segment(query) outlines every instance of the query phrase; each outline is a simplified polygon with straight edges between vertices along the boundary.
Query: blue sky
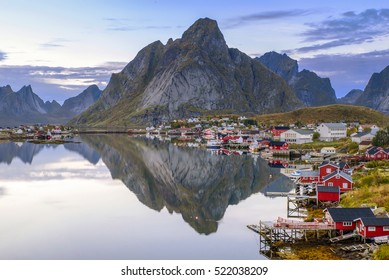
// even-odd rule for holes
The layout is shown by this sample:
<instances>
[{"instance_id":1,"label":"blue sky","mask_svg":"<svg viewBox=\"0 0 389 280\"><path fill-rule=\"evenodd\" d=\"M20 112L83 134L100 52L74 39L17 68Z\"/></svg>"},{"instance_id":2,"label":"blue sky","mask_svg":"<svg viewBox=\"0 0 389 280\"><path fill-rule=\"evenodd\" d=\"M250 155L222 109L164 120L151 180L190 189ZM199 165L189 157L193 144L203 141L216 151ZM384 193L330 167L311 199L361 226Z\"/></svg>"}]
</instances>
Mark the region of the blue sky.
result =
<instances>
[{"instance_id":1,"label":"blue sky","mask_svg":"<svg viewBox=\"0 0 389 280\"><path fill-rule=\"evenodd\" d=\"M269 51L285 53L299 62L300 70L305 69L315 71L320 77L329 77L336 92L337 96L341 97L354 88L364 89L372 73L382 71L389 63L389 3L385 1L299 1L276 0L270 1L248 0L233 1L205 0L190 1L156 0L67 1L50 0L44 1L0 0L0 35L0 86L10 85L16 91L24 85L31 84L34 90L44 101L55 99L61 103L66 99L76 95L93 83L104 89L109 80L111 73L120 71L145 46L157 40L166 43L169 38L180 38L183 32L198 18L209 17L217 21L229 47L236 48L253 57L259 56Z\"/></svg>"}]
</instances>

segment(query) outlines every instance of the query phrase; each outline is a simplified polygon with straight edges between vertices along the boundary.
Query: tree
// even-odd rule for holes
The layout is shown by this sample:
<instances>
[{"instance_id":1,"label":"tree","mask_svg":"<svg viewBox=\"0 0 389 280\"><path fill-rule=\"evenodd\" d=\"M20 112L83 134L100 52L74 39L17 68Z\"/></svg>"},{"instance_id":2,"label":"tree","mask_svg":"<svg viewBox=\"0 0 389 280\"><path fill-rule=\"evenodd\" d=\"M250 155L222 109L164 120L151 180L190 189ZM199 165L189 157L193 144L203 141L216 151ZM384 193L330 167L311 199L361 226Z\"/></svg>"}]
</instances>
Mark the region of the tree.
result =
<instances>
[{"instance_id":1,"label":"tree","mask_svg":"<svg viewBox=\"0 0 389 280\"><path fill-rule=\"evenodd\" d=\"M389 146L389 127L387 127L383 130L380 130L377 132L375 137L373 138L372 143L374 146L383 147Z\"/></svg>"},{"instance_id":2,"label":"tree","mask_svg":"<svg viewBox=\"0 0 389 280\"><path fill-rule=\"evenodd\" d=\"M313 135L312 140L314 141L319 139L320 137L320 133L318 132L314 132Z\"/></svg>"}]
</instances>

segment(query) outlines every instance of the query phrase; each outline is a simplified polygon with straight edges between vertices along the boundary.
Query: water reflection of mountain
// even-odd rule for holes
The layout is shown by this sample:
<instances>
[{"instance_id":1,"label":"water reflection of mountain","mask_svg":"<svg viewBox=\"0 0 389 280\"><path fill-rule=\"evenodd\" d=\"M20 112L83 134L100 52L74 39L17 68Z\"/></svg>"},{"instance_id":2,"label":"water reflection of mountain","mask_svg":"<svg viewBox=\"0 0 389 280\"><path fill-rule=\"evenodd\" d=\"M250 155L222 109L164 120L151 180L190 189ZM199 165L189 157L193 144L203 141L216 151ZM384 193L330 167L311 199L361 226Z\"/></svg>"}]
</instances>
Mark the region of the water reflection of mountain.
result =
<instances>
[{"instance_id":1,"label":"water reflection of mountain","mask_svg":"<svg viewBox=\"0 0 389 280\"><path fill-rule=\"evenodd\" d=\"M45 148L52 148L54 149L58 147L58 145L53 145L45 144L47 145L39 144L35 144L27 142L7 142L0 144L0 163L4 163L11 164L14 158L19 158L23 163L27 164L31 164L35 156ZM93 164L95 164L100 160L100 155L93 149L84 143L67 143L63 146L68 150L73 151L81 155L87 160Z\"/></svg>"},{"instance_id":2,"label":"water reflection of mountain","mask_svg":"<svg viewBox=\"0 0 389 280\"><path fill-rule=\"evenodd\" d=\"M63 145L66 149L77 153L81 155L83 158L87 160L94 165L97 164L100 159L100 156L98 152L86 144L84 143L67 143Z\"/></svg>"},{"instance_id":3,"label":"water reflection of mountain","mask_svg":"<svg viewBox=\"0 0 389 280\"><path fill-rule=\"evenodd\" d=\"M92 136L84 135L82 140L98 151L106 165L109 169L113 178L121 180L137 197L142 203L155 210L159 211L165 207L171 212L181 213L183 219L191 225L197 232L208 234L216 232L219 220L221 220L228 206L238 203L253 194L258 192L272 181L286 178L276 170L269 168L266 161L259 159L255 161L249 156L222 156L212 155L205 150L178 147L171 144L162 143L157 140L148 140L140 138L133 138L123 135L110 135Z\"/></svg>"},{"instance_id":4,"label":"water reflection of mountain","mask_svg":"<svg viewBox=\"0 0 389 280\"><path fill-rule=\"evenodd\" d=\"M11 142L7 142L5 143L1 143L0 146L0 163L4 163L11 164L14 158L19 158L22 162L28 164L26 163L31 164L35 155L37 155L44 147L41 145L37 145L30 143L26 142L22 143Z\"/></svg>"}]
</instances>

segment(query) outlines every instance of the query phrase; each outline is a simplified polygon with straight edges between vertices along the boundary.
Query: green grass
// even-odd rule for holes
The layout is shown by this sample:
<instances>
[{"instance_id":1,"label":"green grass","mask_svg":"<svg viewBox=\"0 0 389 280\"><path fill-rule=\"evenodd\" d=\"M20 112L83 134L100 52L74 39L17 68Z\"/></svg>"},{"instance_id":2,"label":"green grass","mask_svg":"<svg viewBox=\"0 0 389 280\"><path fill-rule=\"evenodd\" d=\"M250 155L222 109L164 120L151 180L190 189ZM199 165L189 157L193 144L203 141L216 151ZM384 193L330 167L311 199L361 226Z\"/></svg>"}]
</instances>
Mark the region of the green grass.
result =
<instances>
[{"instance_id":1,"label":"green grass","mask_svg":"<svg viewBox=\"0 0 389 280\"><path fill-rule=\"evenodd\" d=\"M358 106L334 104L336 105L321 106L319 107L308 107L293 111L284 113L262 115L257 117L258 122L269 124L286 124L295 123L299 121L302 123L307 124L326 122L337 122L341 121L346 122L354 122L356 121L362 124L369 124L373 123L383 127L386 126L389 121L389 117L382 113L366 107Z\"/></svg>"},{"instance_id":2,"label":"green grass","mask_svg":"<svg viewBox=\"0 0 389 280\"><path fill-rule=\"evenodd\" d=\"M373 259L376 260L389 260L389 245L387 244L382 244L378 249L378 250L373 253Z\"/></svg>"}]
</instances>

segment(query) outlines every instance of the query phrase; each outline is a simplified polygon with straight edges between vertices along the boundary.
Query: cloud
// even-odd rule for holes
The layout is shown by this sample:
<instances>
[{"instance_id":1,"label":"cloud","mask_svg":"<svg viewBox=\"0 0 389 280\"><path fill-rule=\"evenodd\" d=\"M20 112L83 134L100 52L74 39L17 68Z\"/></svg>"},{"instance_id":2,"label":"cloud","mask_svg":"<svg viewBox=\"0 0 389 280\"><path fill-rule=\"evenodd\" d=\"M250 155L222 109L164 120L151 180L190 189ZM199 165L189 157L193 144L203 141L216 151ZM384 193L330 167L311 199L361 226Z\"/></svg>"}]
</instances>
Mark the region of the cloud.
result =
<instances>
[{"instance_id":1,"label":"cloud","mask_svg":"<svg viewBox=\"0 0 389 280\"><path fill-rule=\"evenodd\" d=\"M65 39L61 38L57 38L48 42L40 44L40 47L43 48L52 48L65 47L67 42L70 42L70 40Z\"/></svg>"},{"instance_id":2,"label":"cloud","mask_svg":"<svg viewBox=\"0 0 389 280\"><path fill-rule=\"evenodd\" d=\"M373 73L381 72L383 69L389 65L389 49L385 50L375 51L358 54L341 54L317 55L311 58L303 58L299 60L299 64L300 68L308 69L315 72L322 77L329 77L338 97L341 97L351 90L356 88L359 89L364 89Z\"/></svg>"},{"instance_id":3,"label":"cloud","mask_svg":"<svg viewBox=\"0 0 389 280\"><path fill-rule=\"evenodd\" d=\"M268 20L279 20L284 18L297 17L308 15L313 13L313 11L309 10L297 9L292 10L286 10L270 11L241 16L233 18L228 19L223 25L223 29L235 28L248 23L253 22Z\"/></svg>"},{"instance_id":4,"label":"cloud","mask_svg":"<svg viewBox=\"0 0 389 280\"><path fill-rule=\"evenodd\" d=\"M314 44L296 49L295 52L306 52L329 49L340 46L354 45L368 42L372 42L381 37L389 35L389 9L382 9L378 10L374 9L368 9L358 14L352 11L341 14L341 16L337 18L330 18L318 23L307 23L308 29L298 35L303 37L303 43L314 43Z\"/></svg>"}]
</instances>

